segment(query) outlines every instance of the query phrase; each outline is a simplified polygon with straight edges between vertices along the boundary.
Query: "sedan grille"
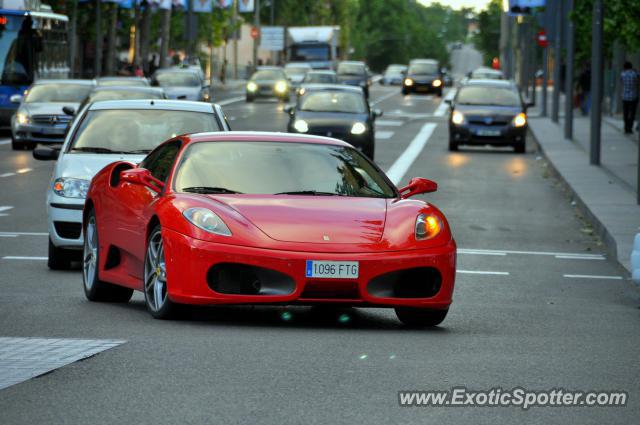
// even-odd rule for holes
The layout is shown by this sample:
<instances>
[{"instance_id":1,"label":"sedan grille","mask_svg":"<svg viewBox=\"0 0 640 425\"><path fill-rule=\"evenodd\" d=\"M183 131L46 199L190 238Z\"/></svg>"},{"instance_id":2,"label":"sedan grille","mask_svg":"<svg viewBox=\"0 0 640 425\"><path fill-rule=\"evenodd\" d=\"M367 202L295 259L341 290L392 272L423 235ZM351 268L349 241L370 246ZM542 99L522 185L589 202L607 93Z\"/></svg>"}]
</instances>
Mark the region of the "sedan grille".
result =
<instances>
[{"instance_id":1,"label":"sedan grille","mask_svg":"<svg viewBox=\"0 0 640 425\"><path fill-rule=\"evenodd\" d=\"M52 125L59 124L65 124L69 123L72 119L72 117L67 115L34 115L31 120L36 124Z\"/></svg>"}]
</instances>

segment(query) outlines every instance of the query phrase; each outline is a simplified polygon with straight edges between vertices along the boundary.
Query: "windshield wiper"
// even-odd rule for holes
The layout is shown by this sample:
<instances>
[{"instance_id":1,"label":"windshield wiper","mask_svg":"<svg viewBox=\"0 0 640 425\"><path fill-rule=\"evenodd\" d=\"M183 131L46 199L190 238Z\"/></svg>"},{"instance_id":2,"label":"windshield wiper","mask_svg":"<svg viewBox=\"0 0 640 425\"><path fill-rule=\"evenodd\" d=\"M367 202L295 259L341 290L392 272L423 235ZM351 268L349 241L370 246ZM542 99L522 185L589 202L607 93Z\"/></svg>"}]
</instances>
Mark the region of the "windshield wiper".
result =
<instances>
[{"instance_id":1,"label":"windshield wiper","mask_svg":"<svg viewBox=\"0 0 640 425\"><path fill-rule=\"evenodd\" d=\"M73 151L87 152L94 153L114 153L121 154L126 152L120 151L115 151L108 148L102 147L75 147L70 150Z\"/></svg>"},{"instance_id":2,"label":"windshield wiper","mask_svg":"<svg viewBox=\"0 0 640 425\"><path fill-rule=\"evenodd\" d=\"M152 151L150 150L152 149L139 149L137 150L132 150L123 152L123 153L130 154L146 154Z\"/></svg>"},{"instance_id":3,"label":"windshield wiper","mask_svg":"<svg viewBox=\"0 0 640 425\"><path fill-rule=\"evenodd\" d=\"M322 196L346 196L344 195L332 192L327 192L311 190L302 190L300 191L290 191L284 192L274 193L274 195L301 195Z\"/></svg>"},{"instance_id":4,"label":"windshield wiper","mask_svg":"<svg viewBox=\"0 0 640 425\"><path fill-rule=\"evenodd\" d=\"M191 193L206 194L240 194L243 192L240 192L225 188L221 187L197 186L182 188L182 191Z\"/></svg>"}]
</instances>

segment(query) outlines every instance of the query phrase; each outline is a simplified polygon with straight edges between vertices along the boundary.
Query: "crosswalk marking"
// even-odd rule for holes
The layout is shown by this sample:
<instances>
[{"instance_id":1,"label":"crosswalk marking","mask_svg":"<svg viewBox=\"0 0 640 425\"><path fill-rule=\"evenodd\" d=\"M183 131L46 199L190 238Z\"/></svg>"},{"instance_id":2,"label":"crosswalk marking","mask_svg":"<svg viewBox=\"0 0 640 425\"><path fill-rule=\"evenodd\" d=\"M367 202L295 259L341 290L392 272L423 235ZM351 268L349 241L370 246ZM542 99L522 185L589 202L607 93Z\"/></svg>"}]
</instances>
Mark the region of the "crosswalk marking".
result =
<instances>
[{"instance_id":1,"label":"crosswalk marking","mask_svg":"<svg viewBox=\"0 0 640 425\"><path fill-rule=\"evenodd\" d=\"M401 126L403 125L403 121L395 120L376 120L375 122L376 126Z\"/></svg>"},{"instance_id":2,"label":"crosswalk marking","mask_svg":"<svg viewBox=\"0 0 640 425\"><path fill-rule=\"evenodd\" d=\"M392 131L376 131L375 137L376 135L376 140L383 140L391 138L394 134L394 132Z\"/></svg>"}]
</instances>

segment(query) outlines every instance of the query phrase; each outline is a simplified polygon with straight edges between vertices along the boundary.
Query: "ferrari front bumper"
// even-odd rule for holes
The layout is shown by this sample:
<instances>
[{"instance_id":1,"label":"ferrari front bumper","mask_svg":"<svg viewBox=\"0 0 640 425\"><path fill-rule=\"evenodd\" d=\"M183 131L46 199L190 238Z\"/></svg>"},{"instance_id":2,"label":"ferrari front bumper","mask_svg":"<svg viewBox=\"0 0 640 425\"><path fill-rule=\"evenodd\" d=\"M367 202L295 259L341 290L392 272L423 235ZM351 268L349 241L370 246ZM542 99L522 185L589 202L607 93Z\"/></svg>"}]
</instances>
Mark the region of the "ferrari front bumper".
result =
<instances>
[{"instance_id":1,"label":"ferrari front bumper","mask_svg":"<svg viewBox=\"0 0 640 425\"><path fill-rule=\"evenodd\" d=\"M399 306L438 309L446 309L451 304L455 278L456 256L456 246L453 240L444 245L427 249L381 252L345 253L284 251L217 243L199 240L165 228L163 232L169 296L175 302L187 304L343 304L357 306L395 307ZM265 293L222 293L212 289L211 272L216 267L230 264L235 268L245 266L249 269L266 270L266 275L278 275L291 282L290 290ZM359 273L357 279L319 278L306 278L306 260L325 261L358 261ZM406 276L417 281L402 283L404 289L394 295L393 285L399 275ZM424 287L435 288L426 297Z\"/></svg>"}]
</instances>

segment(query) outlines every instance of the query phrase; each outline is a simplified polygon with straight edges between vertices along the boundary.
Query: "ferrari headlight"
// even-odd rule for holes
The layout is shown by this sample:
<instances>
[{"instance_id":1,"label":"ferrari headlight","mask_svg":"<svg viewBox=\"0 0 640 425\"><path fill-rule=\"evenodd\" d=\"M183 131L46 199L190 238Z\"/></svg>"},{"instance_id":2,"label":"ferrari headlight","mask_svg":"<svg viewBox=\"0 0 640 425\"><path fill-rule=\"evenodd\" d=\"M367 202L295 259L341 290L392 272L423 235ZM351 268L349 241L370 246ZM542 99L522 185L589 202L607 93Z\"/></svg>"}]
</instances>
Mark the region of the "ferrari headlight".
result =
<instances>
[{"instance_id":1,"label":"ferrari headlight","mask_svg":"<svg viewBox=\"0 0 640 425\"><path fill-rule=\"evenodd\" d=\"M256 83L251 81L251 82L248 83L246 87L247 91L252 92L253 92L257 91L258 87Z\"/></svg>"},{"instance_id":2,"label":"ferrari headlight","mask_svg":"<svg viewBox=\"0 0 640 425\"><path fill-rule=\"evenodd\" d=\"M288 89L287 83L284 81L279 81L275 84L275 88L274 88L277 93L282 94L286 93Z\"/></svg>"},{"instance_id":3,"label":"ferrari headlight","mask_svg":"<svg viewBox=\"0 0 640 425\"><path fill-rule=\"evenodd\" d=\"M442 222L437 216L428 214L419 214L416 220L415 227L415 240L425 240L433 238L439 234L443 226Z\"/></svg>"},{"instance_id":4,"label":"ferrari headlight","mask_svg":"<svg viewBox=\"0 0 640 425\"><path fill-rule=\"evenodd\" d=\"M30 118L28 114L22 112L18 112L16 115L16 122L21 125L24 125L29 124L30 120Z\"/></svg>"},{"instance_id":5,"label":"ferrari headlight","mask_svg":"<svg viewBox=\"0 0 640 425\"><path fill-rule=\"evenodd\" d=\"M413 81L411 78L406 78L404 81L404 85L407 86L412 86L414 82Z\"/></svg>"},{"instance_id":6,"label":"ferrari headlight","mask_svg":"<svg viewBox=\"0 0 640 425\"><path fill-rule=\"evenodd\" d=\"M526 116L524 113L520 113L516 115L513 120L513 125L516 127L523 127L525 124L526 126L527 119L526 121Z\"/></svg>"},{"instance_id":7,"label":"ferrari headlight","mask_svg":"<svg viewBox=\"0 0 640 425\"><path fill-rule=\"evenodd\" d=\"M232 234L228 227L218 215L208 209L200 207L188 208L183 212L183 216L191 223L197 227L210 233L211 233L223 236L231 236Z\"/></svg>"},{"instance_id":8,"label":"ferrari headlight","mask_svg":"<svg viewBox=\"0 0 640 425\"><path fill-rule=\"evenodd\" d=\"M442 81L439 79L437 79L432 82L433 87L440 87L442 85Z\"/></svg>"},{"instance_id":9,"label":"ferrari headlight","mask_svg":"<svg viewBox=\"0 0 640 425\"><path fill-rule=\"evenodd\" d=\"M53 192L60 196L68 198L78 198L82 199L86 198L90 182L89 180L73 178L59 178L54 181L53 188Z\"/></svg>"},{"instance_id":10,"label":"ferrari headlight","mask_svg":"<svg viewBox=\"0 0 640 425\"><path fill-rule=\"evenodd\" d=\"M451 119L452 123L456 125L460 125L463 124L465 119L463 113L462 113L458 111L453 111L452 117Z\"/></svg>"},{"instance_id":11,"label":"ferrari headlight","mask_svg":"<svg viewBox=\"0 0 640 425\"><path fill-rule=\"evenodd\" d=\"M357 123L354 123L351 129L351 134L358 135L363 134L367 129L366 125L360 122L355 122Z\"/></svg>"},{"instance_id":12,"label":"ferrari headlight","mask_svg":"<svg viewBox=\"0 0 640 425\"><path fill-rule=\"evenodd\" d=\"M295 129L297 131L301 133L305 133L309 130L307 122L301 119L299 119L295 121L293 126Z\"/></svg>"}]
</instances>

